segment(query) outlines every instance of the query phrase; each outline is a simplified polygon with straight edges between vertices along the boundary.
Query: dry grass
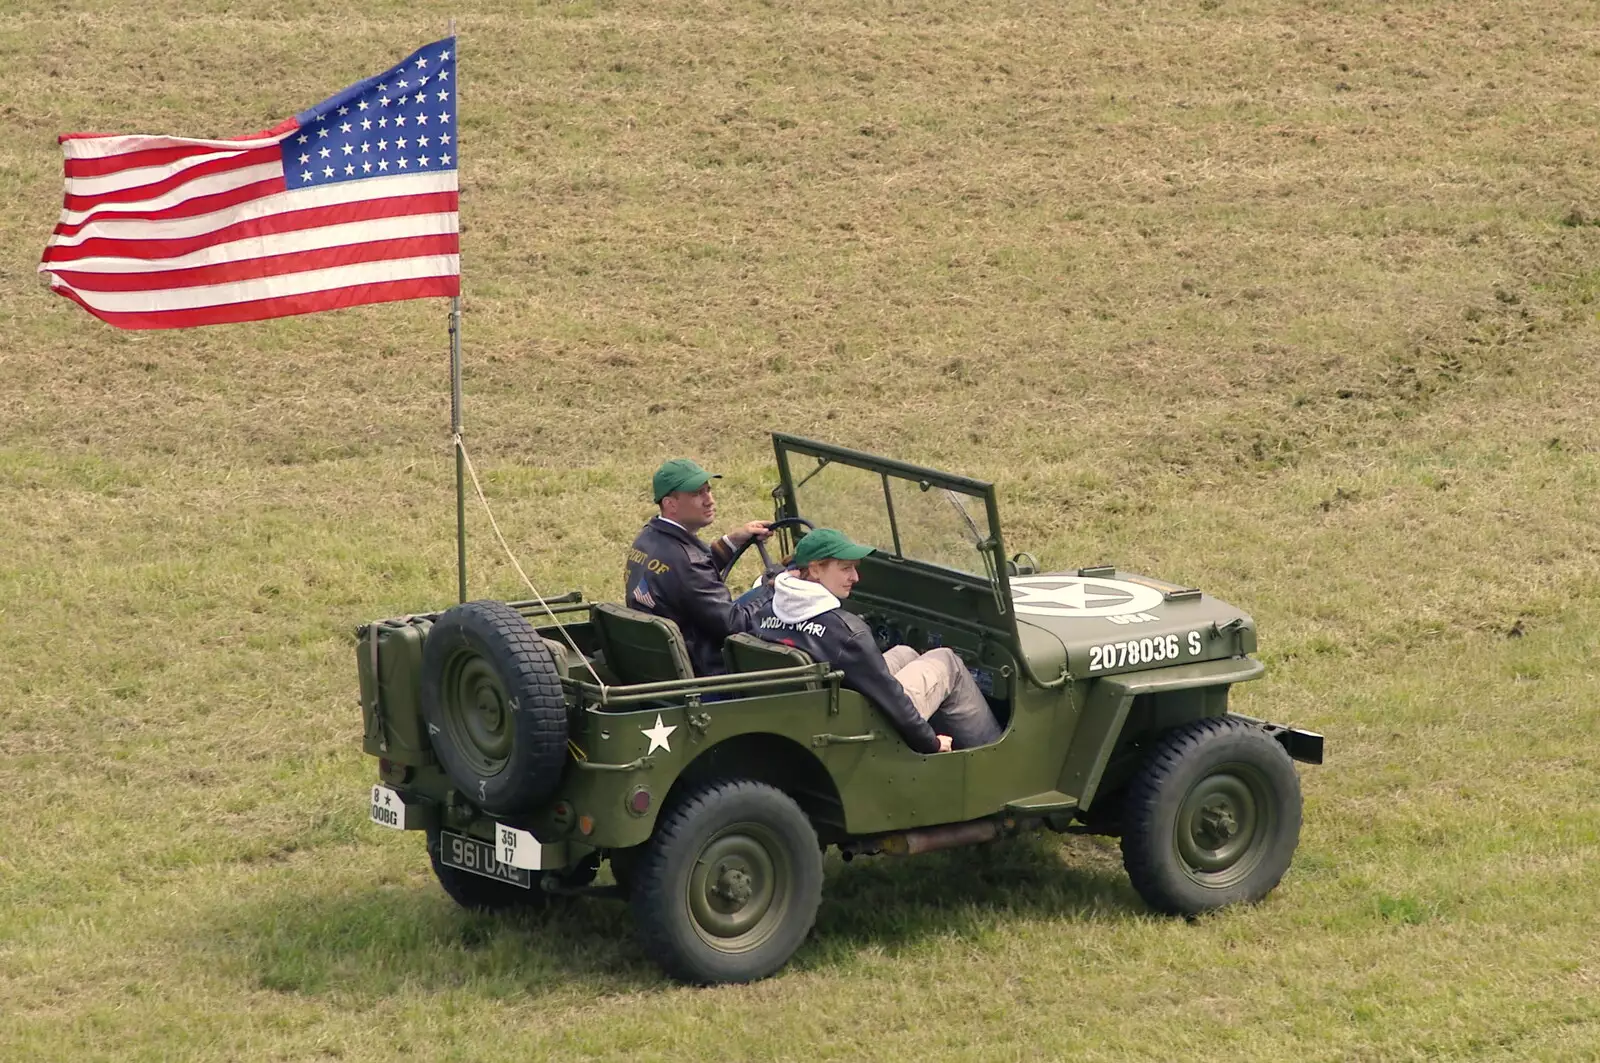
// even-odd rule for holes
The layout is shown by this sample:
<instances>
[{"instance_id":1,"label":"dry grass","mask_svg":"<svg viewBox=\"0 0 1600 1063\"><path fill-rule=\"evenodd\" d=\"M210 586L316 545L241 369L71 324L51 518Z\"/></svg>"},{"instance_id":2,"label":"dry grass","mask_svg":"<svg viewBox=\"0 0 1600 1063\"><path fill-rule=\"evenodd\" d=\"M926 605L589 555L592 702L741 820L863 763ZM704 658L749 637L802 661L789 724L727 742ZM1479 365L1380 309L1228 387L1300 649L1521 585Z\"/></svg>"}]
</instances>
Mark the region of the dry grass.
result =
<instances>
[{"instance_id":1,"label":"dry grass","mask_svg":"<svg viewBox=\"0 0 1600 1063\"><path fill-rule=\"evenodd\" d=\"M1600 29L1581 7L1553 2L1054 4L488 3L462 6L467 434L501 520L540 586L612 596L658 460L685 452L721 468L724 515L761 514L773 471L764 432L783 428L999 481L1008 543L1058 567L1106 560L1199 585L1256 613L1270 673L1243 696L1243 710L1327 731L1331 764L1306 772L1307 828L1292 876L1265 906L1184 925L1146 916L1104 844L1036 840L991 851L833 868L817 934L784 976L756 987L693 991L666 986L641 959L614 904L514 924L464 917L430 883L419 844L366 827L349 629L361 619L450 601L454 560L443 306L422 302L179 334L116 334L37 286L32 271L60 199L55 133L90 128L231 135L266 126L442 33L442 20L409 4L361 7L327 62L323 7L152 3L9 4L0 31L0 327L0 790L0 1057L33 1060L569 1058L1594 1059L1600 1041L1595 640L1600 624L1596 339L1600 202L1592 181ZM518 585L473 516L474 591L515 597Z\"/></svg>"}]
</instances>

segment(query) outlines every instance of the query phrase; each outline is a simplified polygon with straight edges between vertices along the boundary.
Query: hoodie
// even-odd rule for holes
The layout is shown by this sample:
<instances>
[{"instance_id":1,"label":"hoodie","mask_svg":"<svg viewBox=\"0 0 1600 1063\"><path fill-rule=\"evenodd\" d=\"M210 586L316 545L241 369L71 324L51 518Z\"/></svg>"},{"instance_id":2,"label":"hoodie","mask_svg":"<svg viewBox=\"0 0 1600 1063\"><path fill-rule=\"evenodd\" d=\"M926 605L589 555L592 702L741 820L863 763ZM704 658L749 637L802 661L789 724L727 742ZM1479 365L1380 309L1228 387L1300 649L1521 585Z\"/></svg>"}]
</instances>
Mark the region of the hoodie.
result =
<instances>
[{"instance_id":1,"label":"hoodie","mask_svg":"<svg viewBox=\"0 0 1600 1063\"><path fill-rule=\"evenodd\" d=\"M864 620L842 608L839 599L820 584L784 572L775 580L773 594L754 616L751 631L764 640L792 646L806 652L813 660L826 662L843 674L842 685L862 694L886 715L910 747L922 753L938 753L938 738L890 672Z\"/></svg>"}]
</instances>

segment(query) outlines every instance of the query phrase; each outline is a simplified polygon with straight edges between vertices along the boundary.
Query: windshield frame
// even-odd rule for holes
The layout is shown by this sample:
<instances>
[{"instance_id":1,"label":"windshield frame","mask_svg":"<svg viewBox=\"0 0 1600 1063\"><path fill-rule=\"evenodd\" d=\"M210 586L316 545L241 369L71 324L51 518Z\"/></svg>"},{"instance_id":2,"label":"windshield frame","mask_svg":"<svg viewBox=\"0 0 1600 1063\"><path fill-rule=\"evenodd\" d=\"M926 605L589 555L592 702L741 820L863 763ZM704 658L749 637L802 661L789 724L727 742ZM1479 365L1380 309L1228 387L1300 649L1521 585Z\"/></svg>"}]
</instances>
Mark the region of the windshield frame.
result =
<instances>
[{"instance_id":1,"label":"windshield frame","mask_svg":"<svg viewBox=\"0 0 1600 1063\"><path fill-rule=\"evenodd\" d=\"M839 464L878 474L881 503L887 516L893 540L891 553L878 543L880 553L889 553L897 562L992 588L996 608L1002 617L1010 613L1010 590L996 495L993 483L783 433L772 433L781 485L773 492L786 516L806 516L797 510L805 481L815 470L800 468L801 478L794 477L798 464L790 461L793 454L821 460L819 468ZM975 546L987 567L987 574L967 571L904 554L890 477L933 488L948 489L971 500L981 500L988 527L987 538Z\"/></svg>"}]
</instances>

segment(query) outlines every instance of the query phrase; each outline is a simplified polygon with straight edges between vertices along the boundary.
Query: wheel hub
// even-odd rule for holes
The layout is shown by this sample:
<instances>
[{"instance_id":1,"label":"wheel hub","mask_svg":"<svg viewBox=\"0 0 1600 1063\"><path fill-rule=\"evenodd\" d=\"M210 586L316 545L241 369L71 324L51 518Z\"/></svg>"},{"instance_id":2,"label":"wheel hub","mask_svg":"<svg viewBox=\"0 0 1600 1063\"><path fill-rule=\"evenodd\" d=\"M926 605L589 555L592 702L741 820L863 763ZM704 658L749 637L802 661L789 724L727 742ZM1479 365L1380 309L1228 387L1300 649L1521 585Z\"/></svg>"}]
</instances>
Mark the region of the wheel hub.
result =
<instances>
[{"instance_id":1,"label":"wheel hub","mask_svg":"<svg viewBox=\"0 0 1600 1063\"><path fill-rule=\"evenodd\" d=\"M1184 799L1175 826L1175 852L1192 879L1214 888L1224 888L1248 875L1261 859L1275 816L1265 780L1259 772L1244 764L1221 765L1215 772L1199 781Z\"/></svg>"},{"instance_id":2,"label":"wheel hub","mask_svg":"<svg viewBox=\"0 0 1600 1063\"><path fill-rule=\"evenodd\" d=\"M742 908L750 899L754 891L750 875L741 868L722 865L719 869L714 892L726 901L734 909Z\"/></svg>"},{"instance_id":3,"label":"wheel hub","mask_svg":"<svg viewBox=\"0 0 1600 1063\"><path fill-rule=\"evenodd\" d=\"M742 824L725 829L704 846L689 879L688 907L696 932L702 940L723 952L743 952L757 947L772 934L785 915L789 902L787 883L790 870L781 845L767 831L752 824Z\"/></svg>"},{"instance_id":4,"label":"wheel hub","mask_svg":"<svg viewBox=\"0 0 1600 1063\"><path fill-rule=\"evenodd\" d=\"M446 717L452 737L460 753L477 773L485 776L495 774L502 769L511 752L514 741L510 699L501 680L487 660L473 653L463 653L452 662L451 681L446 688Z\"/></svg>"},{"instance_id":5,"label":"wheel hub","mask_svg":"<svg viewBox=\"0 0 1600 1063\"><path fill-rule=\"evenodd\" d=\"M1200 813L1197 836L1212 848L1219 847L1238 833L1239 824L1230 807L1223 803L1209 804Z\"/></svg>"}]
</instances>

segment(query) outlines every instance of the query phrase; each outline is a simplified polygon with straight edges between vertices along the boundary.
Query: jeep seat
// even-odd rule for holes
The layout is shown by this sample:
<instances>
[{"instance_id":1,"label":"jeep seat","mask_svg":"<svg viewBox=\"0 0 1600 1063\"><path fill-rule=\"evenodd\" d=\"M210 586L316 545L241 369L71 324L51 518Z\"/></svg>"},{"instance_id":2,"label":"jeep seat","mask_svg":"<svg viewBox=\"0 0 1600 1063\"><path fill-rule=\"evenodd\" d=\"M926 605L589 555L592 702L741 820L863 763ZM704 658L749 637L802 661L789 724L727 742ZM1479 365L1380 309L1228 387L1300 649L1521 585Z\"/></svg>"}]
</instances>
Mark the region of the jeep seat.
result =
<instances>
[{"instance_id":1,"label":"jeep seat","mask_svg":"<svg viewBox=\"0 0 1600 1063\"><path fill-rule=\"evenodd\" d=\"M755 635L747 633L735 633L725 639L723 649L724 660L730 673L748 673L813 664L813 658L798 648L764 640ZM804 689L816 689L821 685L815 680L806 683ZM768 692L764 690L755 690L747 693L758 694ZM798 688L789 685L790 690Z\"/></svg>"},{"instance_id":2,"label":"jeep seat","mask_svg":"<svg viewBox=\"0 0 1600 1063\"><path fill-rule=\"evenodd\" d=\"M694 678L694 673L680 629L672 620L612 603L596 603L591 606L591 618L600 649L609 668L622 684L636 684Z\"/></svg>"}]
</instances>

